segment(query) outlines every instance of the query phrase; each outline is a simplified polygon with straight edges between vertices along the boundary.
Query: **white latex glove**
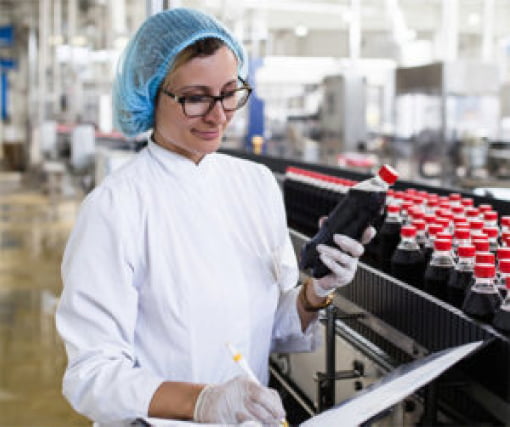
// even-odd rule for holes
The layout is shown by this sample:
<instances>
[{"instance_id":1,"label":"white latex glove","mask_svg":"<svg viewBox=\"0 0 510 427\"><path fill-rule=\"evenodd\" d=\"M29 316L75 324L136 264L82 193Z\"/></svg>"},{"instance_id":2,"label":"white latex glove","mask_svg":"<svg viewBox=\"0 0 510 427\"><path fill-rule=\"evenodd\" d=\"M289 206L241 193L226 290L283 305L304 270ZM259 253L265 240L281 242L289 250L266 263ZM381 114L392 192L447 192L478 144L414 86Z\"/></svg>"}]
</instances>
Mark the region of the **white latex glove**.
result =
<instances>
[{"instance_id":1,"label":"white latex glove","mask_svg":"<svg viewBox=\"0 0 510 427\"><path fill-rule=\"evenodd\" d=\"M206 386L199 395L194 412L194 421L200 422L217 423L238 424L251 420L258 421L266 425L278 426L285 417L285 413L280 397L276 391L261 385L244 376L238 376L223 384Z\"/></svg>"},{"instance_id":2,"label":"white latex glove","mask_svg":"<svg viewBox=\"0 0 510 427\"><path fill-rule=\"evenodd\" d=\"M339 234L334 235L333 240L341 250L333 247L321 244L317 246L317 251L319 252L321 261L331 270L331 273L319 279L313 279L313 288L317 296L321 297L325 297L337 288L344 286L351 282L356 272L359 257L363 254L364 250L363 245L369 243L376 234L376 230L370 225L364 232L361 239L361 243L347 236Z\"/></svg>"}]
</instances>

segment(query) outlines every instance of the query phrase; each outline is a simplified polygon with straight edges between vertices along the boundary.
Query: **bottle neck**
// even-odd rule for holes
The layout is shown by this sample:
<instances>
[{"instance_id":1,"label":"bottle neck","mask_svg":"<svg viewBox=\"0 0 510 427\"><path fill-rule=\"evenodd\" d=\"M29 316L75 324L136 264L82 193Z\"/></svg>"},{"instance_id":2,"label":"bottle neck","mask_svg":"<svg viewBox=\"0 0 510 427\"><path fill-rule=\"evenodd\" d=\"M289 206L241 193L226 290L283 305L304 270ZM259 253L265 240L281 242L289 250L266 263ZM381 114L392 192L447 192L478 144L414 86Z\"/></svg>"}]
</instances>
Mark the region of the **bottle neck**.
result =
<instances>
[{"instance_id":1,"label":"bottle neck","mask_svg":"<svg viewBox=\"0 0 510 427\"><path fill-rule=\"evenodd\" d=\"M402 237L398 248L400 249L407 250L419 250L419 246L417 242L415 237Z\"/></svg>"},{"instance_id":2,"label":"bottle neck","mask_svg":"<svg viewBox=\"0 0 510 427\"><path fill-rule=\"evenodd\" d=\"M433 265L445 267L450 267L454 266L454 261L449 251L437 250L435 250L432 255L431 259L430 264Z\"/></svg>"},{"instance_id":3,"label":"bottle neck","mask_svg":"<svg viewBox=\"0 0 510 427\"><path fill-rule=\"evenodd\" d=\"M499 290L495 287L494 278L481 278L475 277L475 283L473 286L473 290L483 293L497 293L499 296Z\"/></svg>"},{"instance_id":4,"label":"bottle neck","mask_svg":"<svg viewBox=\"0 0 510 427\"><path fill-rule=\"evenodd\" d=\"M461 271L470 271L472 272L474 268L474 257L459 257L456 267L456 270Z\"/></svg>"}]
</instances>

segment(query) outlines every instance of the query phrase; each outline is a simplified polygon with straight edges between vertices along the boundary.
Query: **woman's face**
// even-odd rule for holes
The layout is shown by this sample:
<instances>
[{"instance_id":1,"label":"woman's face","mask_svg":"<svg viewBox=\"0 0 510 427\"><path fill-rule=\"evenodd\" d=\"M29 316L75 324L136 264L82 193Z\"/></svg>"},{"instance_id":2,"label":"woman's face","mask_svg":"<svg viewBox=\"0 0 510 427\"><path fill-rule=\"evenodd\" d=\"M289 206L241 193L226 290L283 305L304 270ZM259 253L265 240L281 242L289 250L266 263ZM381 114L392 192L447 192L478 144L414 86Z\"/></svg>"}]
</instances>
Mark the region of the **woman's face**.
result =
<instances>
[{"instance_id":1,"label":"woman's face","mask_svg":"<svg viewBox=\"0 0 510 427\"><path fill-rule=\"evenodd\" d=\"M156 100L154 138L156 143L170 150L178 153L198 163L204 155L215 151L219 148L225 128L233 116L233 112L225 112L220 102L216 102L212 110L203 117L188 118L184 113L181 104L161 91ZM218 96L227 90L235 89L237 82L237 60L233 52L227 46L222 46L213 55L202 57L195 57L175 70L165 87L169 91L178 96L203 95L211 95Z\"/></svg>"}]
</instances>

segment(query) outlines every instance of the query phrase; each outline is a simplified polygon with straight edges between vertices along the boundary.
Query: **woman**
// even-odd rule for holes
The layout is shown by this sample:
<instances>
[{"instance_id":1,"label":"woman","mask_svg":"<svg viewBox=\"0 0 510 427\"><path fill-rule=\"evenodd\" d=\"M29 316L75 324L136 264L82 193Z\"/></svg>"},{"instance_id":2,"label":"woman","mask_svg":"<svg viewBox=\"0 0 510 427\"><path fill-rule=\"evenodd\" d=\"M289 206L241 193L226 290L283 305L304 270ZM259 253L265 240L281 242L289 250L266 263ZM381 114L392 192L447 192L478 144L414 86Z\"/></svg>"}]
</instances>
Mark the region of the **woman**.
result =
<instances>
[{"instance_id":1,"label":"woman","mask_svg":"<svg viewBox=\"0 0 510 427\"><path fill-rule=\"evenodd\" d=\"M215 153L235 110L245 105L251 90L244 80L246 59L243 50L230 32L214 19L198 11L184 8L168 10L151 17L144 23L126 48L114 86L116 124L127 136L153 129L148 145L131 163L107 177L84 201L63 257L62 272L64 287L57 313L57 327L66 345L68 364L63 383L64 394L76 410L101 423L123 422L146 416L204 422L238 423L249 419L276 425L285 415L278 393L253 382L239 372L226 347L226 341L235 345L244 355L262 385L268 382L267 360L271 351L312 351L317 345L317 310L326 304L328 294L351 280L364 247L343 235L335 238L339 248L321 247L323 261L333 271L330 275L297 288L298 269L287 229L281 194L272 174L262 165Z\"/></svg>"}]
</instances>

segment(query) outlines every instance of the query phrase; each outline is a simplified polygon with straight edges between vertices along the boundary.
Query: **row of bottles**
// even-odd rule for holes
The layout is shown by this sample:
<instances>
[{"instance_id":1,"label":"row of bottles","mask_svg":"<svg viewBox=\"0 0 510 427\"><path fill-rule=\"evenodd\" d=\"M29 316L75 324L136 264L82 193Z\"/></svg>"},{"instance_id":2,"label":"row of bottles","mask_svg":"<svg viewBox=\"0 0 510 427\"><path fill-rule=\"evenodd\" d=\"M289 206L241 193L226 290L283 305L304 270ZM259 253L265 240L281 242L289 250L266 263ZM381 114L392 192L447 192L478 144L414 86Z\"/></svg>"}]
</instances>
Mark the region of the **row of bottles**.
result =
<instances>
[{"instance_id":1,"label":"row of bottles","mask_svg":"<svg viewBox=\"0 0 510 427\"><path fill-rule=\"evenodd\" d=\"M442 196L414 190L397 191L388 188L384 213L374 225L379 229L376 238L367 246L363 260L411 285L423 290L461 309L468 315L492 323L500 329L510 332L510 296L508 289L507 277L510 273L510 217L501 217L487 204L475 206L472 198L464 198L458 193ZM284 195L289 225L310 236L316 233L318 218L331 213L356 182L301 169L289 167L284 182Z\"/></svg>"}]
</instances>

